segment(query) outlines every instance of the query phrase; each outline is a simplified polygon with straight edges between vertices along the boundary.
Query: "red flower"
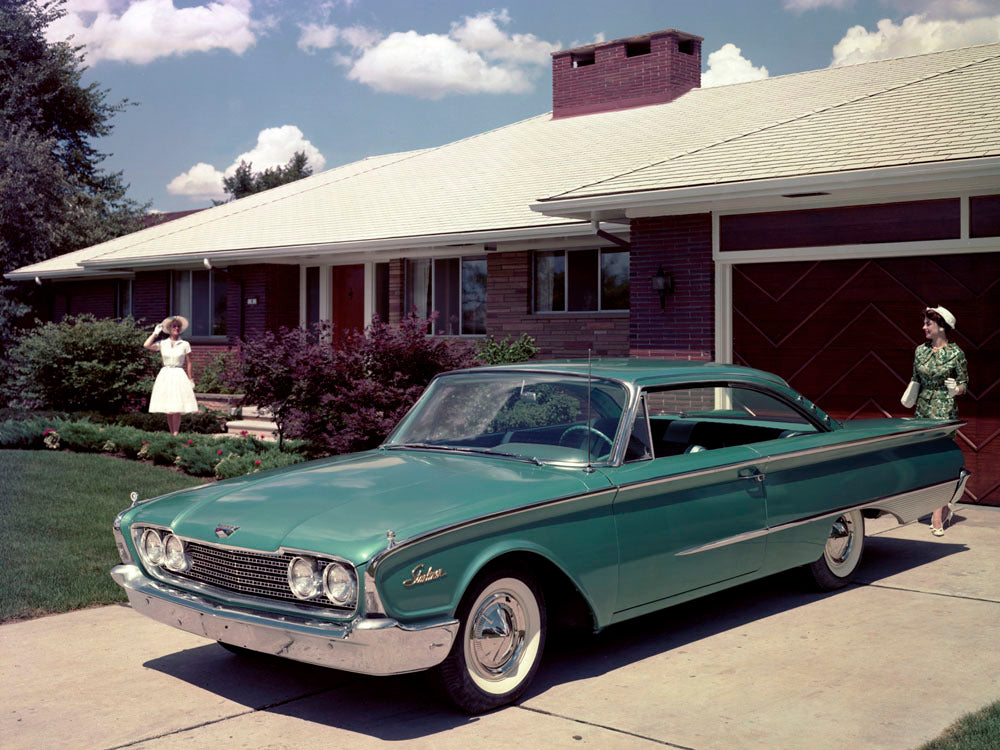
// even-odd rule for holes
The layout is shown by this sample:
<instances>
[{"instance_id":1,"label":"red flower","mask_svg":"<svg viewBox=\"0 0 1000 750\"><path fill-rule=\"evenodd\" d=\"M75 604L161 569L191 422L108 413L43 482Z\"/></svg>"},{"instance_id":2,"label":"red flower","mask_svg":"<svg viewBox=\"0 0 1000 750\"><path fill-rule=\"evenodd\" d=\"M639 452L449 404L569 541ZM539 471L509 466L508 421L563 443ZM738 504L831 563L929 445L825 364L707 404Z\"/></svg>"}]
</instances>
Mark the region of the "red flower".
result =
<instances>
[{"instance_id":1,"label":"red flower","mask_svg":"<svg viewBox=\"0 0 1000 750\"><path fill-rule=\"evenodd\" d=\"M189 439L187 442L187 443L189 446L193 446L194 445L194 441Z\"/></svg>"},{"instance_id":2,"label":"red flower","mask_svg":"<svg viewBox=\"0 0 1000 750\"><path fill-rule=\"evenodd\" d=\"M242 437L246 437L248 434L247 430L241 430L240 434Z\"/></svg>"},{"instance_id":3,"label":"red flower","mask_svg":"<svg viewBox=\"0 0 1000 750\"><path fill-rule=\"evenodd\" d=\"M56 431L52 428L47 428L43 433L44 436Z\"/></svg>"},{"instance_id":4,"label":"red flower","mask_svg":"<svg viewBox=\"0 0 1000 750\"><path fill-rule=\"evenodd\" d=\"M141 441L142 446L143 445L147 445L149 444L148 441Z\"/></svg>"},{"instance_id":5,"label":"red flower","mask_svg":"<svg viewBox=\"0 0 1000 750\"><path fill-rule=\"evenodd\" d=\"M256 466L258 466L261 464L261 460L260 459L256 459L254 462L255 467Z\"/></svg>"},{"instance_id":6,"label":"red flower","mask_svg":"<svg viewBox=\"0 0 1000 750\"><path fill-rule=\"evenodd\" d=\"M260 439L265 439L265 435L263 434L261 434L260 437Z\"/></svg>"},{"instance_id":7,"label":"red flower","mask_svg":"<svg viewBox=\"0 0 1000 750\"><path fill-rule=\"evenodd\" d=\"M222 455L223 453L223 449L218 449L217 453L218 455Z\"/></svg>"}]
</instances>

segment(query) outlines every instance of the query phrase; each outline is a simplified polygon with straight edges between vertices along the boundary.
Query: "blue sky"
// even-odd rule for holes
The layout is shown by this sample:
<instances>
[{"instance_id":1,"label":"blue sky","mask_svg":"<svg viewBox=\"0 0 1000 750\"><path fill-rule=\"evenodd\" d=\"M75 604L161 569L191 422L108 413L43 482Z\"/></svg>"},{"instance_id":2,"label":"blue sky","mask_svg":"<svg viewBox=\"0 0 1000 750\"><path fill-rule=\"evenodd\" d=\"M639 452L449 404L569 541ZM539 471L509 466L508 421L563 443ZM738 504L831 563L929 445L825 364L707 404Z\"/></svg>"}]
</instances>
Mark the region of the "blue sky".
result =
<instances>
[{"instance_id":1,"label":"blue sky","mask_svg":"<svg viewBox=\"0 0 1000 750\"><path fill-rule=\"evenodd\" d=\"M153 201L153 210L172 211L208 206L212 197L221 197L221 178L245 157L258 169L285 163L295 150L305 150L314 166L328 168L372 155L434 146L546 112L551 108L550 51L673 27L703 37L703 85L715 85L1000 40L1000 0L577 0L510 0L500 3L441 0L68 0L66 17L49 27L48 37L85 45L89 67L84 82L98 81L113 101L126 98L139 104L116 116L114 133L96 144L111 155L105 166L123 171L132 199Z\"/></svg>"}]
</instances>

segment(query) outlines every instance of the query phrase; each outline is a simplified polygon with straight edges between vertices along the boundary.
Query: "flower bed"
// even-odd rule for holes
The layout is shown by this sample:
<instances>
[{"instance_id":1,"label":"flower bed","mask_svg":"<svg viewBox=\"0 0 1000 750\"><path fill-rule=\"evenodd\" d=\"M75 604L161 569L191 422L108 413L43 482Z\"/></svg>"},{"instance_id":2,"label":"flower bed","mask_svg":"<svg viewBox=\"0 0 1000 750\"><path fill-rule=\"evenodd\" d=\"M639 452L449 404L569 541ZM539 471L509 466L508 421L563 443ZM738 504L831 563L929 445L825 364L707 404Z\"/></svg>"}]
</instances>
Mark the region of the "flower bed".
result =
<instances>
[{"instance_id":1,"label":"flower bed","mask_svg":"<svg viewBox=\"0 0 1000 750\"><path fill-rule=\"evenodd\" d=\"M9 420L0 422L0 448L67 450L84 453L105 453L177 468L192 476L225 479L298 463L307 459L301 441L286 441L282 449L273 443L243 432L239 436L217 437L188 433L175 436L165 432L151 432L124 425L97 424L86 420L74 421L55 417L24 420Z\"/></svg>"}]
</instances>

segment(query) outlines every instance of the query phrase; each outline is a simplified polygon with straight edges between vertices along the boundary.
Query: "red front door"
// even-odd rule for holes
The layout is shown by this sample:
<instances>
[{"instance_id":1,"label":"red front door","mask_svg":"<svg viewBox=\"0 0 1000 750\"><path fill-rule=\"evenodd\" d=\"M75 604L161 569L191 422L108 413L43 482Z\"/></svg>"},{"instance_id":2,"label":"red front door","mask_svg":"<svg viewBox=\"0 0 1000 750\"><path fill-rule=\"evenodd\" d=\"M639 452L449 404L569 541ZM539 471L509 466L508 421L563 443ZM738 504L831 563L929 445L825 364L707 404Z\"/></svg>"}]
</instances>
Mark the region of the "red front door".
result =
<instances>
[{"instance_id":1,"label":"red front door","mask_svg":"<svg viewBox=\"0 0 1000 750\"><path fill-rule=\"evenodd\" d=\"M332 268L332 305L331 318L334 330L334 336L339 331L351 329L363 330L365 325L364 316L364 264L337 266Z\"/></svg>"}]
</instances>

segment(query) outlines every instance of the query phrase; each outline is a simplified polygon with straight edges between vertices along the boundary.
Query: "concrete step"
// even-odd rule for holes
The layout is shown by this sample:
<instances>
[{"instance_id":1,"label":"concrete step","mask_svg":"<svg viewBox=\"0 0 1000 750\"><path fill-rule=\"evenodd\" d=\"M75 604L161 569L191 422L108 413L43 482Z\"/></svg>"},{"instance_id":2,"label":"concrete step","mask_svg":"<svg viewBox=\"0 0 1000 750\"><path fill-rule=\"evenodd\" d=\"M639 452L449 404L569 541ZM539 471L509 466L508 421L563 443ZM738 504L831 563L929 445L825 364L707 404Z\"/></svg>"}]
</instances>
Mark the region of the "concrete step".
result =
<instances>
[{"instance_id":1,"label":"concrete step","mask_svg":"<svg viewBox=\"0 0 1000 750\"><path fill-rule=\"evenodd\" d=\"M237 435L244 430L250 434L258 436L265 435L270 438L277 429L276 424L272 421L264 419L250 419L244 418L227 422L226 427L229 435Z\"/></svg>"},{"instance_id":2,"label":"concrete step","mask_svg":"<svg viewBox=\"0 0 1000 750\"><path fill-rule=\"evenodd\" d=\"M270 411L265 407L261 407L250 405L244 405L241 409L242 419L263 419L269 421L272 415Z\"/></svg>"}]
</instances>

